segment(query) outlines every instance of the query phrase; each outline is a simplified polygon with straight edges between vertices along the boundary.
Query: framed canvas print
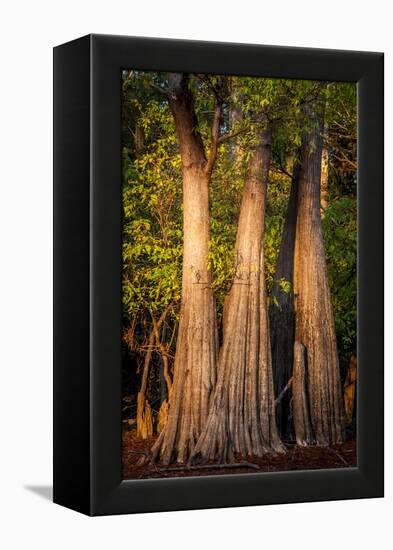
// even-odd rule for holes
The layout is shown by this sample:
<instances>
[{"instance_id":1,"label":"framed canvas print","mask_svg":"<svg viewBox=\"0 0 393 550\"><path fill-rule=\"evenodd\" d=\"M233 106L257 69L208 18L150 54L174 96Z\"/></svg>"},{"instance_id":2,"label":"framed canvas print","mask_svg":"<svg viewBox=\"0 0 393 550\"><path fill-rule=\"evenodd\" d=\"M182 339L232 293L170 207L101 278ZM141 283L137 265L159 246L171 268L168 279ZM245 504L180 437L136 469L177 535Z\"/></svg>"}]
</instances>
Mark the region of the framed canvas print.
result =
<instances>
[{"instance_id":1,"label":"framed canvas print","mask_svg":"<svg viewBox=\"0 0 393 550\"><path fill-rule=\"evenodd\" d=\"M375 53L90 35L54 48L54 502L90 515L96 515L372 497L383 497L383 54Z\"/></svg>"}]
</instances>

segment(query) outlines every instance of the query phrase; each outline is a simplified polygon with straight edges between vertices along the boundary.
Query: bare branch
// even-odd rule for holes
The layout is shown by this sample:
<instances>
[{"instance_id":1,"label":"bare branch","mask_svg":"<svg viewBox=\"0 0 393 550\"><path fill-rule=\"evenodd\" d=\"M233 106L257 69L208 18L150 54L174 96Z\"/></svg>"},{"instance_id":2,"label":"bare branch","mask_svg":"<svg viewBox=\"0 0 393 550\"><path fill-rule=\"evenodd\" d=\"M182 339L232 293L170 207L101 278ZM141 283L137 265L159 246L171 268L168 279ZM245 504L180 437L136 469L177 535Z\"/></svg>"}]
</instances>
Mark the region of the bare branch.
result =
<instances>
[{"instance_id":1,"label":"bare branch","mask_svg":"<svg viewBox=\"0 0 393 550\"><path fill-rule=\"evenodd\" d=\"M282 164L281 160L278 164L272 164L272 167L275 171L280 173L286 176L292 180L294 176L293 175L293 174L287 171Z\"/></svg>"},{"instance_id":2,"label":"bare branch","mask_svg":"<svg viewBox=\"0 0 393 550\"><path fill-rule=\"evenodd\" d=\"M293 382L293 377L291 377L288 382L275 401L275 405L277 406L280 402L284 396L291 386Z\"/></svg>"},{"instance_id":3,"label":"bare branch","mask_svg":"<svg viewBox=\"0 0 393 550\"><path fill-rule=\"evenodd\" d=\"M165 96L167 98L169 98L170 93L168 89L163 87L161 87L153 83L150 83L151 88L152 88L157 91L161 94Z\"/></svg>"},{"instance_id":4,"label":"bare branch","mask_svg":"<svg viewBox=\"0 0 393 550\"><path fill-rule=\"evenodd\" d=\"M222 102L216 98L215 108L214 112L212 125L211 130L211 140L210 151L208 159L206 164L205 171L209 176L212 171L217 155L219 140L219 133L221 117L222 107Z\"/></svg>"},{"instance_id":5,"label":"bare branch","mask_svg":"<svg viewBox=\"0 0 393 550\"><path fill-rule=\"evenodd\" d=\"M221 91L223 87L223 81L219 82L219 84L218 85L214 85L210 79L208 75L198 74L197 73L197 78L207 86L214 95L217 103L222 103L223 99L224 99L220 94Z\"/></svg>"},{"instance_id":6,"label":"bare branch","mask_svg":"<svg viewBox=\"0 0 393 550\"><path fill-rule=\"evenodd\" d=\"M220 145L225 142L229 140L247 132L248 130L248 128L242 128L237 131L232 133L223 135L218 138L218 144Z\"/></svg>"}]
</instances>

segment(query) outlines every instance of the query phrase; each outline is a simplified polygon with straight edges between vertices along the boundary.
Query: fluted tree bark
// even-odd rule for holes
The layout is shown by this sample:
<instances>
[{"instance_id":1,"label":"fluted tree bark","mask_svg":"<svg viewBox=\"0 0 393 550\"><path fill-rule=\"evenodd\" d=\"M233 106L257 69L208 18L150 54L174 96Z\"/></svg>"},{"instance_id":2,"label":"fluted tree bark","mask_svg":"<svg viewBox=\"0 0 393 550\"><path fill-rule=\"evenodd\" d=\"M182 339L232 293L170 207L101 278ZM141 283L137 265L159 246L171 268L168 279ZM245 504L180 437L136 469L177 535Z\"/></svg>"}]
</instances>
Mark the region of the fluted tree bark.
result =
<instances>
[{"instance_id":1,"label":"fluted tree bark","mask_svg":"<svg viewBox=\"0 0 393 550\"><path fill-rule=\"evenodd\" d=\"M274 397L264 271L263 245L264 241L264 221L267 180L271 155L271 128L260 132L258 144L251 154L243 192L235 250L235 273L233 283L224 305L223 332L223 344L219 355L217 384L213 397L208 419L194 450L193 459L202 461L215 460L222 462L233 461L237 454L243 456L260 456L265 452L283 450L276 427L274 411Z\"/></svg>"},{"instance_id":2,"label":"fluted tree bark","mask_svg":"<svg viewBox=\"0 0 393 550\"><path fill-rule=\"evenodd\" d=\"M159 436L152 450L152 460L160 460L165 464L175 461L182 463L187 461L207 419L211 395L216 381L217 335L215 301L213 295L208 260L210 232L209 209L209 183L217 151L221 104L216 103L212 127L210 155L206 157L203 141L197 129L197 119L188 75L174 73L169 75L169 89L165 92L173 115L179 144L182 163L183 189L183 226L184 230L183 247L182 298L174 367L173 385L170 394L168 415L165 427Z\"/></svg>"},{"instance_id":3,"label":"fluted tree bark","mask_svg":"<svg viewBox=\"0 0 393 550\"><path fill-rule=\"evenodd\" d=\"M294 284L296 321L295 340L304 346L308 395L310 407L310 416L315 443L322 445L341 444L345 438L342 397L335 329L322 231L320 205L320 185L323 132L323 108L320 101L309 103L306 110L309 128L304 133L302 143L301 166L298 188L298 207L296 231L294 270Z\"/></svg>"}]
</instances>

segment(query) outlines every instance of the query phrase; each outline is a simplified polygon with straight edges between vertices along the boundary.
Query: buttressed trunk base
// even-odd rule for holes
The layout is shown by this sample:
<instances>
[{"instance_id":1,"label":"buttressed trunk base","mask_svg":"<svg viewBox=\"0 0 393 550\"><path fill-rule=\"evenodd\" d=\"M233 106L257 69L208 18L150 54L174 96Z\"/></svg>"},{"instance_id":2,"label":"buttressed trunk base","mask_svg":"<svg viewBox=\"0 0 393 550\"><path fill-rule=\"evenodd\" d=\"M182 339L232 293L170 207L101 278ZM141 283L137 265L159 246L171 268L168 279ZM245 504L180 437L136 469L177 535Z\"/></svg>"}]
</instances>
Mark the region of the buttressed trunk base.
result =
<instances>
[{"instance_id":1,"label":"buttressed trunk base","mask_svg":"<svg viewBox=\"0 0 393 550\"><path fill-rule=\"evenodd\" d=\"M198 441L193 454L193 459L202 461L215 460L222 462L233 461L237 454L244 456L260 456L267 452L284 450L277 433L274 410L274 397L271 366L271 358L264 273L263 250L265 202L267 181L271 153L271 131L265 131L260 137L260 142L251 156L244 186L235 251L235 274L232 286L224 306L223 341L218 364L218 379L206 425Z\"/></svg>"}]
</instances>

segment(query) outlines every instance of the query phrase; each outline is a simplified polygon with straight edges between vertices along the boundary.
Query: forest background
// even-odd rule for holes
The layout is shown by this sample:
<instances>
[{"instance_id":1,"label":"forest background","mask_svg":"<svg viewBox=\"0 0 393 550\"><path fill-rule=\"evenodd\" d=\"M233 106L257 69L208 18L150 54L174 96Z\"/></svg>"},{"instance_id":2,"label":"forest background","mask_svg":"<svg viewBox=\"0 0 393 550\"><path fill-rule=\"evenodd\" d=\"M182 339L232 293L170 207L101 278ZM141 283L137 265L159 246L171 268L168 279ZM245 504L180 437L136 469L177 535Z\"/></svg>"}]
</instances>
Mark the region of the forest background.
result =
<instances>
[{"instance_id":1,"label":"forest background","mask_svg":"<svg viewBox=\"0 0 393 550\"><path fill-rule=\"evenodd\" d=\"M273 122L272 157L268 179L264 243L265 275L270 317L275 308L280 309L281 296L293 294L293 283L283 277L277 278L277 263L297 157L304 132L309 130L303 107L317 95L323 95L324 117L321 180L321 216L339 359L341 383L343 387L356 360L356 167L356 84L328 83L322 88L318 82L239 77L227 77L223 86L222 77L211 75L191 75L189 85L194 98L198 132L204 143L210 144L217 89L224 96L220 122L220 134L230 136L219 142L210 184L210 245L208 262L216 304L218 328L222 326L223 304L236 272L235 241L245 173L255 142L255 122L252 113L263 112ZM138 392L142 391L151 419L138 427L141 438L161 431L173 378L173 368L177 338L181 297L183 238L183 202L181 161L173 116L162 91L167 81L167 75L128 70L123 72L123 291L123 417L126 427L137 427ZM353 412L346 423L354 430ZM275 392L283 390L284 383Z\"/></svg>"}]
</instances>

